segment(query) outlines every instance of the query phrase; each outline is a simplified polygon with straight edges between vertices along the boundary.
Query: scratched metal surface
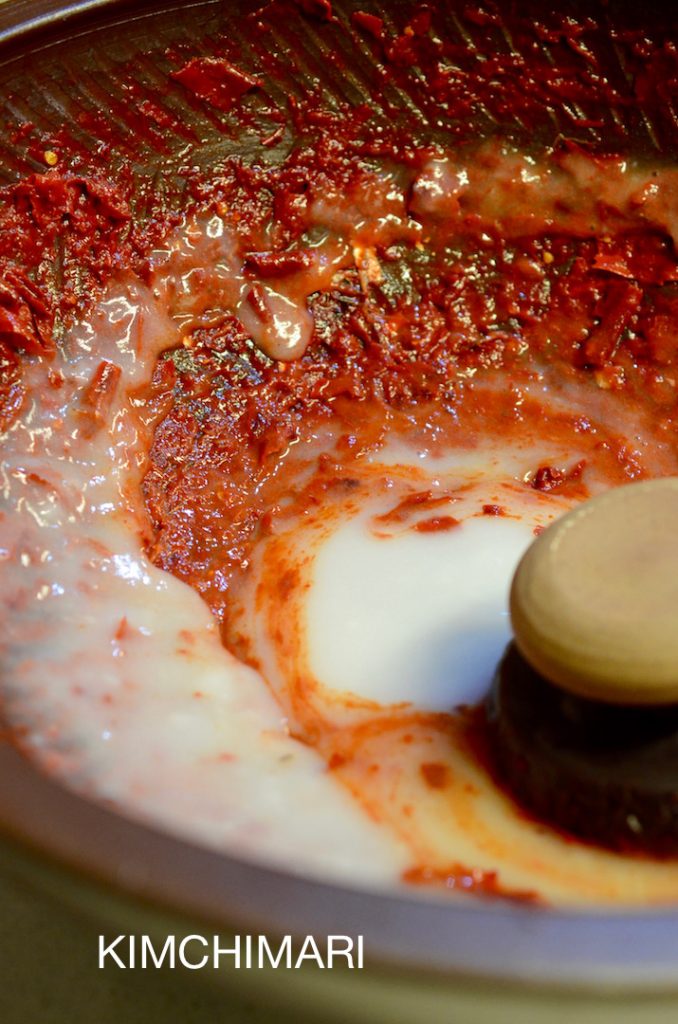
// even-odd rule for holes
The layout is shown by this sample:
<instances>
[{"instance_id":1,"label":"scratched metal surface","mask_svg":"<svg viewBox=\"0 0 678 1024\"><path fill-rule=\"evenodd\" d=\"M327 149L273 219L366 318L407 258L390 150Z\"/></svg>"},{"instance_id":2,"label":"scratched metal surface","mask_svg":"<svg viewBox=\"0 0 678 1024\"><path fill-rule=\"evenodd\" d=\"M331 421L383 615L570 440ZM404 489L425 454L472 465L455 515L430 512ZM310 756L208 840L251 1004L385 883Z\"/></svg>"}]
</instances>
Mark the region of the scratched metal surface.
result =
<instances>
[{"instance_id":1,"label":"scratched metal surface","mask_svg":"<svg viewBox=\"0 0 678 1024\"><path fill-rule=\"evenodd\" d=\"M566 137L588 147L650 154L655 160L678 155L678 63L670 51L678 26L657 0L648 0L641 8L621 0L513 0L509 2L450 0L434 4L432 35L445 45L437 67L447 83L442 95L418 66L387 59L383 44L351 22L354 10L380 12L386 40L395 40L419 5L412 0L334 0L334 20L295 15L294 0L224 2L220 0L144 2L88 0L97 9L65 26L54 22L25 41L17 35L0 44L0 185L45 170L43 151L54 148L71 154L62 166L111 177L132 173L132 208L138 225L188 204L196 167L214 177L227 157L272 161L281 160L298 140L290 103L309 100L324 114L349 123L357 107L369 112L366 129L376 138L381 130L396 123L413 143L455 146L496 132L511 137L523 146L550 145ZM225 56L259 78L264 86L245 96L237 114L222 111L187 91L171 74L196 55ZM54 0L17 0L7 8L30 16L58 6ZM647 60L646 37L661 41L650 62L655 77L643 87L637 71ZM284 131L274 147L262 147L262 140L283 124ZM0 38L13 22L0 8ZM59 253L55 242L54 281L59 282ZM574 34L567 29L577 17L583 30ZM526 68L537 61L538 72L529 78Z\"/></svg>"},{"instance_id":2,"label":"scratched metal surface","mask_svg":"<svg viewBox=\"0 0 678 1024\"><path fill-rule=\"evenodd\" d=\"M232 3L214 0L166 4L112 3L112 13L92 17L96 27L61 30L54 25L27 48L16 38L0 49L0 118L9 127L0 140L0 179L7 181L44 168L31 152L30 141L41 135L48 139L66 123L75 142L97 163L112 171L127 158L133 160L138 178L140 215L151 184L180 185L182 165L214 166L230 152L261 155L260 130L278 125L277 113L288 112L289 97L315 96L318 106L337 115L361 104L369 108L372 130L399 120L417 141L444 141L508 130L522 142L551 141L564 136L588 144L675 154L678 92L674 81L664 81L663 94L634 92L634 77L645 36L661 39L666 53L678 30L665 6L652 0L641 6L600 0L471 4L458 0L434 5L434 33L445 41L444 71L470 101L461 121L453 118L418 67L392 65L384 77L384 54L373 38L350 23L353 10L380 12L388 37L398 35L417 4L408 0L391 0L387 6L371 0L334 0L335 21L288 16L293 3L266 5L264 31L246 14L262 7L261 0ZM235 119L187 93L170 75L186 56L226 55L263 80L265 87L246 99L247 125L238 128ZM566 37L567 20L583 13L600 22L574 39ZM526 118L517 110L507 119L505 97L509 91L530 93ZM543 70L536 88L525 86L525 62L538 60ZM16 136L12 129L33 125L31 136ZM289 129L276 152L286 152L291 140ZM611 86L612 98L600 97L603 82ZM497 14L468 16L469 9Z\"/></svg>"}]
</instances>

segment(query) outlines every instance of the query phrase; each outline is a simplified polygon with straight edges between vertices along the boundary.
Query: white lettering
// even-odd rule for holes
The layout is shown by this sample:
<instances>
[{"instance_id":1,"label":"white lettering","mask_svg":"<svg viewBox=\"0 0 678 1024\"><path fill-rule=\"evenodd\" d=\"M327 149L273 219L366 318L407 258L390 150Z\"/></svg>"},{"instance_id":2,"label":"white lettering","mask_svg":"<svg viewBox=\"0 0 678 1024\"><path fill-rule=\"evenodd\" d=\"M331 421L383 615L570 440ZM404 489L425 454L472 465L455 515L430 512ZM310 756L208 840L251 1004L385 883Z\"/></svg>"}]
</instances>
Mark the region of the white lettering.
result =
<instances>
[{"instance_id":1,"label":"white lettering","mask_svg":"<svg viewBox=\"0 0 678 1024\"><path fill-rule=\"evenodd\" d=\"M285 959L285 967L289 969L292 965L292 954L291 935L285 936L278 949L278 956L274 958L272 950L265 936L259 936L258 945L258 965L261 969L264 965L264 951L272 968L278 968L284 955Z\"/></svg>"},{"instance_id":2,"label":"white lettering","mask_svg":"<svg viewBox=\"0 0 678 1024\"><path fill-rule=\"evenodd\" d=\"M354 944L352 939L348 936L330 935L327 940L327 967L332 968L334 964L334 957L345 957L350 969L354 969L353 956L352 952ZM343 944L344 948L336 948L339 943Z\"/></svg>"},{"instance_id":3,"label":"white lettering","mask_svg":"<svg viewBox=\"0 0 678 1024\"><path fill-rule=\"evenodd\" d=\"M221 955L229 955L234 957L234 968L240 969L240 955L241 937L238 935L234 937L236 945L231 948L223 948L219 946L220 937L215 935L213 942L213 966L216 970L219 966L219 960Z\"/></svg>"},{"instance_id":4,"label":"white lettering","mask_svg":"<svg viewBox=\"0 0 678 1024\"><path fill-rule=\"evenodd\" d=\"M112 956L118 967L122 969L126 969L126 965L120 959L115 951L115 947L124 940L125 936L121 935L107 946L104 945L105 941L105 936L99 935L99 969L103 969L104 965L104 961L107 956Z\"/></svg>"},{"instance_id":5,"label":"white lettering","mask_svg":"<svg viewBox=\"0 0 678 1024\"><path fill-rule=\"evenodd\" d=\"M192 942L200 942L204 948L208 946L208 941L203 936L197 935L189 935L182 940L179 947L179 959L182 965L192 970L201 969L206 965L209 959L208 954L205 954L200 962L195 963L186 959L185 951L188 944Z\"/></svg>"},{"instance_id":6,"label":"white lettering","mask_svg":"<svg viewBox=\"0 0 678 1024\"><path fill-rule=\"evenodd\" d=\"M161 968L166 956L169 954L169 961L168 966L173 969L175 968L175 936L168 936L163 946L159 956L157 956L151 937L144 934L141 938L141 966L145 969L148 965L149 957L153 964L157 968Z\"/></svg>"},{"instance_id":7,"label":"white lettering","mask_svg":"<svg viewBox=\"0 0 678 1024\"><path fill-rule=\"evenodd\" d=\"M295 968L298 968L306 960L314 960L320 968L324 969L325 965L314 938L312 935L308 935L305 940L300 952L295 963ZM307 952L307 947L311 947L311 952Z\"/></svg>"},{"instance_id":8,"label":"white lettering","mask_svg":"<svg viewBox=\"0 0 678 1024\"><path fill-rule=\"evenodd\" d=\"M172 934L163 939L145 935L120 935L108 943L104 935L98 937L98 969L104 969L108 957L120 969L176 968L177 962L190 970L200 970L211 963L214 969L219 969L221 957L232 957L233 968L300 968L308 961L314 962L319 969L332 968L338 963L351 969L363 969L363 935L353 938L347 935L328 935L322 952L314 936L310 934L295 944L291 935L284 936L277 946L264 935L233 935L231 947L219 945L225 939L217 934L207 937L192 933L180 941ZM190 958L190 945L198 943L205 952L201 957ZM122 952L126 947L128 952L127 963Z\"/></svg>"}]
</instances>

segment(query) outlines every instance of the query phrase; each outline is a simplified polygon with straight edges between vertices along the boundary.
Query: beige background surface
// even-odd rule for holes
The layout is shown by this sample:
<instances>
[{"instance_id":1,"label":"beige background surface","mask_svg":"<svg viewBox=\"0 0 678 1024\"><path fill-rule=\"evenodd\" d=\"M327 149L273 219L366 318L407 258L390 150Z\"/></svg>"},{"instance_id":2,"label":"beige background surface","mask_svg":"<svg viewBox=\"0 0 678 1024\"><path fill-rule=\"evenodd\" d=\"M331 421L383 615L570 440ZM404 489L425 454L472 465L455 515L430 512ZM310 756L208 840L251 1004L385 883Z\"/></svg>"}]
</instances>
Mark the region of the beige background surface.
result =
<instances>
[{"instance_id":1,"label":"beige background surface","mask_svg":"<svg viewBox=\"0 0 678 1024\"><path fill-rule=\"evenodd\" d=\"M5 1024L156 1024L270 1024L272 1014L212 989L204 977L184 971L99 970L97 966L97 932L89 924L67 916L56 899L53 903L27 888L24 883L0 876L0 1021ZM276 1011L275 1024L291 1024Z\"/></svg>"}]
</instances>

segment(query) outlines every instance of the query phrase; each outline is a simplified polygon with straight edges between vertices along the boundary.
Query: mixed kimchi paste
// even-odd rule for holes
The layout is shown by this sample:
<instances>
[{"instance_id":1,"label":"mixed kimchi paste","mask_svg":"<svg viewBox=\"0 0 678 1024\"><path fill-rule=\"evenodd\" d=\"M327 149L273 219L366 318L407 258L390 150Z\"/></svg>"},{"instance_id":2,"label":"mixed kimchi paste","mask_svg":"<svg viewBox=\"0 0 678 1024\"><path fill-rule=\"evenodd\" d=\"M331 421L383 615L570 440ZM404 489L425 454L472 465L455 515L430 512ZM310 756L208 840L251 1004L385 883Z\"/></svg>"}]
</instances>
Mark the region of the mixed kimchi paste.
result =
<instances>
[{"instance_id":1,"label":"mixed kimchi paste","mask_svg":"<svg viewBox=\"0 0 678 1024\"><path fill-rule=\"evenodd\" d=\"M277 163L230 157L185 210L138 234L120 184L70 165L67 150L46 149L45 168L4 190L0 338L3 512L0 538L4 714L23 750L53 777L128 814L225 851L360 885L461 891L546 902L658 902L678 899L678 873L674 863L624 855L585 845L526 817L491 777L482 755L482 723L472 709L483 697L508 636L507 587L516 562L535 534L575 503L610 486L678 472L675 426L678 316L678 169L665 162L591 151L568 142L528 150L498 136L453 147L356 142L358 114L343 132L317 118L314 145L292 145ZM222 111L243 108L265 83L232 61L192 56L176 72L174 85ZM85 304L64 285L56 295L42 271L46 246L66 231L69 259L89 283ZM365 13L352 27L373 40L386 29ZM404 39L433 31L421 14ZM329 3L298 15L332 17Z\"/></svg>"}]
</instances>

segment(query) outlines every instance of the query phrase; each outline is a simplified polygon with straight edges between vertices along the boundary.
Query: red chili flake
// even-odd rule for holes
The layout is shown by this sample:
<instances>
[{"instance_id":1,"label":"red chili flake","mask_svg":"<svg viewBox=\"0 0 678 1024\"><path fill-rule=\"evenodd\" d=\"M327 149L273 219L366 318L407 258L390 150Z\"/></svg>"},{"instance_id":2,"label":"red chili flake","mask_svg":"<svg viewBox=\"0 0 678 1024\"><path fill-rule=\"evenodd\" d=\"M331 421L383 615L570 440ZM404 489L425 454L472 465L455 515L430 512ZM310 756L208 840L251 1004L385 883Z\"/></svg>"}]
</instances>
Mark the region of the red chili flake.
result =
<instances>
[{"instance_id":1,"label":"red chili flake","mask_svg":"<svg viewBox=\"0 0 678 1024\"><path fill-rule=\"evenodd\" d=\"M47 480L45 478L34 472L29 472L26 478L31 482L39 486L54 490L54 486Z\"/></svg>"},{"instance_id":2,"label":"red chili flake","mask_svg":"<svg viewBox=\"0 0 678 1024\"><path fill-rule=\"evenodd\" d=\"M279 252L250 252L245 255L245 262L247 267L253 270L262 278L281 277L310 267L312 263L312 254L306 250L299 249Z\"/></svg>"},{"instance_id":3,"label":"red chili flake","mask_svg":"<svg viewBox=\"0 0 678 1024\"><path fill-rule=\"evenodd\" d=\"M542 466L537 471L531 483L532 488L544 492L548 492L557 488L566 480L566 474L561 470L552 466Z\"/></svg>"},{"instance_id":4,"label":"red chili flake","mask_svg":"<svg viewBox=\"0 0 678 1024\"><path fill-rule=\"evenodd\" d=\"M364 29L376 39L380 40L383 36L384 23L382 18L367 12L357 11L351 15L351 21L354 26Z\"/></svg>"},{"instance_id":5,"label":"red chili flake","mask_svg":"<svg viewBox=\"0 0 678 1024\"><path fill-rule=\"evenodd\" d=\"M120 621L116 630L114 634L114 639L118 642L122 641L129 632L128 620L127 620L126 616L123 616Z\"/></svg>"},{"instance_id":6,"label":"red chili flake","mask_svg":"<svg viewBox=\"0 0 678 1024\"><path fill-rule=\"evenodd\" d=\"M420 771L426 783L430 788L439 790L445 788L448 782L448 778L449 774L447 766L441 763L422 763L420 766Z\"/></svg>"},{"instance_id":7,"label":"red chili flake","mask_svg":"<svg viewBox=\"0 0 678 1024\"><path fill-rule=\"evenodd\" d=\"M549 492L561 488L566 484L580 479L586 465L586 460L581 460L568 470L562 470L552 466L543 466L539 468L531 482L532 488L543 492Z\"/></svg>"},{"instance_id":8,"label":"red chili flake","mask_svg":"<svg viewBox=\"0 0 678 1024\"><path fill-rule=\"evenodd\" d=\"M386 57L390 62L401 66L406 67L416 64L418 60L418 55L415 43L415 35L411 28L408 33L407 28L404 33L396 38L386 50Z\"/></svg>"},{"instance_id":9,"label":"red chili flake","mask_svg":"<svg viewBox=\"0 0 678 1024\"><path fill-rule=\"evenodd\" d=\"M265 300L265 294L262 288L255 283L249 290L246 297L246 301L263 324L271 323L272 319L271 312Z\"/></svg>"},{"instance_id":10,"label":"red chili flake","mask_svg":"<svg viewBox=\"0 0 678 1024\"><path fill-rule=\"evenodd\" d=\"M125 222L129 220L131 215L130 207L125 198L121 195L117 186L110 182L99 178L73 177L71 181L80 194L85 193L90 200L96 214L101 215L113 222Z\"/></svg>"},{"instance_id":11,"label":"red chili flake","mask_svg":"<svg viewBox=\"0 0 678 1024\"><path fill-rule=\"evenodd\" d=\"M344 756L337 753L333 753L329 759L328 764L328 769L332 771L336 770L341 767L348 761Z\"/></svg>"},{"instance_id":12,"label":"red chili flake","mask_svg":"<svg viewBox=\"0 0 678 1024\"><path fill-rule=\"evenodd\" d=\"M612 238L599 241L593 263L595 268L609 273L646 284L662 285L678 279L678 265L669 240L661 236L648 233L636 233L620 238Z\"/></svg>"},{"instance_id":13,"label":"red chili flake","mask_svg":"<svg viewBox=\"0 0 678 1024\"><path fill-rule=\"evenodd\" d=\"M271 147L281 140L285 132L285 125L281 125L275 129L268 135L261 140L261 144L266 147Z\"/></svg>"},{"instance_id":14,"label":"red chili flake","mask_svg":"<svg viewBox=\"0 0 678 1024\"><path fill-rule=\"evenodd\" d=\"M122 372L119 366L107 360L102 360L94 374L82 398L82 414L88 418L90 422L88 430L90 434L104 423L115 394Z\"/></svg>"},{"instance_id":15,"label":"red chili flake","mask_svg":"<svg viewBox=\"0 0 678 1024\"><path fill-rule=\"evenodd\" d=\"M495 504L484 504L482 508L483 515L492 516L505 516L506 512L505 508L499 505Z\"/></svg>"},{"instance_id":16,"label":"red chili flake","mask_svg":"<svg viewBox=\"0 0 678 1024\"><path fill-rule=\"evenodd\" d=\"M273 196L274 217L292 232L299 233L304 229L308 208L309 200L304 191L280 190Z\"/></svg>"},{"instance_id":17,"label":"red chili flake","mask_svg":"<svg viewBox=\"0 0 678 1024\"><path fill-rule=\"evenodd\" d=\"M417 532L424 533L439 532L452 529L460 525L460 520L450 516L442 516L438 517L433 517L419 522L415 524L414 528Z\"/></svg>"},{"instance_id":18,"label":"red chili flake","mask_svg":"<svg viewBox=\"0 0 678 1024\"><path fill-rule=\"evenodd\" d=\"M42 296L27 276L12 268L7 268L0 281L0 339L6 341L13 349L23 349L30 354L44 354L54 351L54 343L52 335L53 317Z\"/></svg>"},{"instance_id":19,"label":"red chili flake","mask_svg":"<svg viewBox=\"0 0 678 1024\"><path fill-rule=\"evenodd\" d=\"M416 509L432 509L441 505L450 503L450 495L434 495L432 491L428 490L409 494L388 512L374 518L378 523L404 522Z\"/></svg>"},{"instance_id":20,"label":"red chili flake","mask_svg":"<svg viewBox=\"0 0 678 1024\"><path fill-rule=\"evenodd\" d=\"M623 280L610 282L604 298L597 312L600 322L591 332L587 340L583 342L578 354L577 361L581 366L602 367L612 359L622 339L624 331L639 309L643 296L643 290L636 284Z\"/></svg>"},{"instance_id":21,"label":"red chili flake","mask_svg":"<svg viewBox=\"0 0 678 1024\"><path fill-rule=\"evenodd\" d=\"M201 99L226 112L231 110L244 94L263 85L261 81L221 58L198 57L193 59L171 76Z\"/></svg>"},{"instance_id":22,"label":"red chili flake","mask_svg":"<svg viewBox=\"0 0 678 1024\"><path fill-rule=\"evenodd\" d=\"M331 0L297 0L297 3L304 13L325 20L330 20L332 17L332 7Z\"/></svg>"}]
</instances>

